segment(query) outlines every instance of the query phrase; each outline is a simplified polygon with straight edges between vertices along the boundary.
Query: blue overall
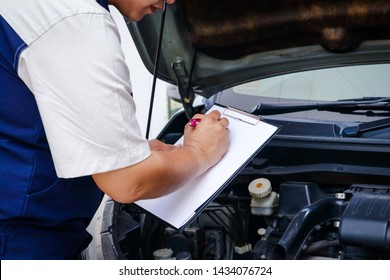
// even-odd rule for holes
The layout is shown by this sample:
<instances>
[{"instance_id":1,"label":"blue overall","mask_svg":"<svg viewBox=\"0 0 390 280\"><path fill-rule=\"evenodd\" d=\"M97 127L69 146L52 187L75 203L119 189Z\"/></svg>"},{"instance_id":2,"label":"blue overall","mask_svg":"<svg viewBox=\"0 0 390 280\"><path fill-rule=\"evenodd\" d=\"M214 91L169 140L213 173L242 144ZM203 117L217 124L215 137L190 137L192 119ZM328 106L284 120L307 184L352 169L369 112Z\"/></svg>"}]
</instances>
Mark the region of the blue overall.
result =
<instances>
[{"instance_id":1,"label":"blue overall","mask_svg":"<svg viewBox=\"0 0 390 280\"><path fill-rule=\"evenodd\" d=\"M103 195L97 187L90 176L71 179L61 179L57 177L43 126L34 97L34 96L18 76L17 71L19 56L26 46L19 36L0 15L0 200L0 259L75 259L91 240L91 236L87 233L86 228L98 207ZM108 10L107 0L97 1Z\"/></svg>"}]
</instances>

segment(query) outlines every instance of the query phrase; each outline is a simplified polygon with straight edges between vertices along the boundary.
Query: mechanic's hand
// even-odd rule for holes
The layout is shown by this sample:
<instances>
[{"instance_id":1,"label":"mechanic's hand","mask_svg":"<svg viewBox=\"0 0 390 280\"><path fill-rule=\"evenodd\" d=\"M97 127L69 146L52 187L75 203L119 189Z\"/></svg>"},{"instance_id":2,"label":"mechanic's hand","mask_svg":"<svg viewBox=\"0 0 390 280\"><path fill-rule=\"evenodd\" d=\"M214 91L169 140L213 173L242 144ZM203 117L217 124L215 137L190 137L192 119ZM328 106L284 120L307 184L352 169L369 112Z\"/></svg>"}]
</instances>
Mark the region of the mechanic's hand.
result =
<instances>
[{"instance_id":1,"label":"mechanic's hand","mask_svg":"<svg viewBox=\"0 0 390 280\"><path fill-rule=\"evenodd\" d=\"M165 142L160 141L156 139L151 139L153 140L149 140L149 146L152 151L170 151L175 150L178 146L173 145L164 143Z\"/></svg>"},{"instance_id":2,"label":"mechanic's hand","mask_svg":"<svg viewBox=\"0 0 390 280\"><path fill-rule=\"evenodd\" d=\"M228 128L229 122L227 118L221 118L221 113L217 109L205 115L203 114L197 114L192 118L197 118L201 120L194 128L187 124L185 127L183 146L192 147L198 152L202 165L201 172L205 171L209 168L217 163L227 151L229 143L229 132Z\"/></svg>"}]
</instances>

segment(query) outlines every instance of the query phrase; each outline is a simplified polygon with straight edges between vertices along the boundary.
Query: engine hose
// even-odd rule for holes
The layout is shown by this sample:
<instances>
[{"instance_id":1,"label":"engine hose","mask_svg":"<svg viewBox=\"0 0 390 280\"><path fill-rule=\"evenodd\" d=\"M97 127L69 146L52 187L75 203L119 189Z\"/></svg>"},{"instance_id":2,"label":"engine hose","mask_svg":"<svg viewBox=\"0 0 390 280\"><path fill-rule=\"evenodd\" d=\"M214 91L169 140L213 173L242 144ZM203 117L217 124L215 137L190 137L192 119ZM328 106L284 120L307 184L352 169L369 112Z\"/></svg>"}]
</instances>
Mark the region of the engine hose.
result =
<instances>
[{"instance_id":1,"label":"engine hose","mask_svg":"<svg viewBox=\"0 0 390 280\"><path fill-rule=\"evenodd\" d=\"M331 220L337 219L341 216L343 209L342 203L340 200L333 198L328 198L317 201L300 210L292 220L281 238L270 253L269 259L297 259L301 252L302 248L310 234L314 229L317 226Z\"/></svg>"}]
</instances>

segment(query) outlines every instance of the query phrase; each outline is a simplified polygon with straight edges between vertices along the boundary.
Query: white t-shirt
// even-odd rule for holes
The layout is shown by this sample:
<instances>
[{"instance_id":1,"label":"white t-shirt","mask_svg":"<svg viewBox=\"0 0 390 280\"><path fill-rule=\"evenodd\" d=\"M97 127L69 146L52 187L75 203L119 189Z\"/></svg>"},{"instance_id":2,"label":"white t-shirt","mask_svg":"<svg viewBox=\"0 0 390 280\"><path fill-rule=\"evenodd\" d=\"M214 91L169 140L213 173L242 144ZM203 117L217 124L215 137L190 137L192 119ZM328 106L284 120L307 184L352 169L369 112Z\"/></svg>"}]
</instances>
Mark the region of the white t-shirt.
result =
<instances>
[{"instance_id":1,"label":"white t-shirt","mask_svg":"<svg viewBox=\"0 0 390 280\"><path fill-rule=\"evenodd\" d=\"M0 0L0 13L26 44L18 61L18 74L34 94L42 119L58 176L64 178L78 177L118 169L138 163L151 155L147 140L142 136L136 119L134 102L131 96L131 86L129 73L120 44L120 36L111 14L94 0Z\"/></svg>"}]
</instances>

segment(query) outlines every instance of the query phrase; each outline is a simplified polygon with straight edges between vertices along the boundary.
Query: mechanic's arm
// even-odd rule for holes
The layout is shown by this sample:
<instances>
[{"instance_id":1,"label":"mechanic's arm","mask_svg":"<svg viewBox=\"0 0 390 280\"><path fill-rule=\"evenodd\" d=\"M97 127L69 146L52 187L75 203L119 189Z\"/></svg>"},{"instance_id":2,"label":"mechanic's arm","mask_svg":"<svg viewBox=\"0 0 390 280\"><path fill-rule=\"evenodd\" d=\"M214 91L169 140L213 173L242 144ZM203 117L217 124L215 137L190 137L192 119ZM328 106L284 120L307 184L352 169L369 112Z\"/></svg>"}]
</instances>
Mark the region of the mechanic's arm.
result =
<instances>
[{"instance_id":1,"label":"mechanic's arm","mask_svg":"<svg viewBox=\"0 0 390 280\"><path fill-rule=\"evenodd\" d=\"M183 145L179 147L174 147L161 143L155 142L151 144L152 152L148 158L137 164L125 168L98 174L94 174L93 178L101 190L117 202L126 203L131 203L141 199L145 199L159 197L167 194L177 189L184 182L190 178L202 174L221 159L227 150L229 143L229 138L228 121L225 117L220 119L220 114L217 110L205 115L198 114L194 117L203 119L195 128L186 125L184 133L184 138Z\"/></svg>"}]
</instances>

